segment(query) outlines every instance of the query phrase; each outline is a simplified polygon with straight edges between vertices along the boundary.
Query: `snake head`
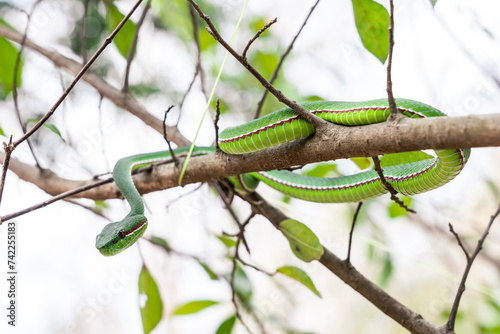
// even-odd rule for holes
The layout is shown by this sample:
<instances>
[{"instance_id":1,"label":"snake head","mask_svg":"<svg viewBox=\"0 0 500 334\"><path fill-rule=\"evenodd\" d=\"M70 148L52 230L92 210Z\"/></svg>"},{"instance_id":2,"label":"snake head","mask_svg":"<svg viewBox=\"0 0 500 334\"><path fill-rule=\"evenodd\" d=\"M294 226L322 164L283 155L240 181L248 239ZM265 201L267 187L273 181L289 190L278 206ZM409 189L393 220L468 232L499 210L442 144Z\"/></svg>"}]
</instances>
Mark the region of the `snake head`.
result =
<instances>
[{"instance_id":1,"label":"snake head","mask_svg":"<svg viewBox=\"0 0 500 334\"><path fill-rule=\"evenodd\" d=\"M122 221L109 224L105 226L100 234L96 238L96 248L105 256L112 256L118 254L132 245L143 235L147 227L147 218L142 215L126 216Z\"/></svg>"}]
</instances>

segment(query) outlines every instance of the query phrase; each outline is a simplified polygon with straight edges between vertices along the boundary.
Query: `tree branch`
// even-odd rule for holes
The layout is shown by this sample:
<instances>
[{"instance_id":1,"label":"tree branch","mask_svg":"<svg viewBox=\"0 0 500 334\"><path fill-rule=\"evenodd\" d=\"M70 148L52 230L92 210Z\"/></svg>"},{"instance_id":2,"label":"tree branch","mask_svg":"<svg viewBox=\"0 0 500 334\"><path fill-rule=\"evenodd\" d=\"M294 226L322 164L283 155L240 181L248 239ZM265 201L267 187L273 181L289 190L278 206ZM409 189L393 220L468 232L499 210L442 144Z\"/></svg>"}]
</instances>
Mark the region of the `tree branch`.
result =
<instances>
[{"instance_id":1,"label":"tree branch","mask_svg":"<svg viewBox=\"0 0 500 334\"><path fill-rule=\"evenodd\" d=\"M183 180L184 184L224 179L229 176L255 171L279 169L316 162L363 156L373 156L383 154L426 149L447 149L463 147L475 147L500 146L500 113L489 115L458 117L454 118L440 117L424 119L414 119L404 118L399 122L386 122L367 126L353 127L336 127L325 132L325 138L314 136L279 145L275 147L244 155L213 154L193 158L188 166ZM42 171L11 158L11 169L22 179L35 184L40 188L50 194L55 195L94 182L92 181L74 181L61 178L51 171ZM134 177L138 190L142 194L178 186L179 170L172 165L160 165L155 167L153 173L140 173ZM96 200L119 198L120 194L113 184L75 195L75 197L84 197ZM4 153L0 153L1 160Z\"/></svg>"},{"instance_id":2,"label":"tree branch","mask_svg":"<svg viewBox=\"0 0 500 334\"><path fill-rule=\"evenodd\" d=\"M330 127L331 123L329 123L311 113L301 106L287 97L270 83L242 56L238 53L223 39L210 19L201 9L194 0L187 0L192 6L198 14L207 24L209 29L209 33L241 64L259 81L264 88L270 92L280 101L292 109L305 119L315 126L319 130L325 127Z\"/></svg>"},{"instance_id":3,"label":"tree branch","mask_svg":"<svg viewBox=\"0 0 500 334\"><path fill-rule=\"evenodd\" d=\"M146 108L131 96L112 86L90 70L83 75L82 79L91 85L103 96L107 98L120 107L128 111L132 114L137 117L147 125L151 127L161 135L163 134L163 121L159 119L147 111ZM81 70L81 64L54 51L50 51L33 42L28 37L25 44L28 47L44 56L50 60L57 66L64 68L76 74ZM170 140L180 146L188 145L189 141L184 137L180 133L176 127L172 126L167 126L167 130ZM4 37L18 43L22 42L22 35L0 24L0 36Z\"/></svg>"},{"instance_id":4,"label":"tree branch","mask_svg":"<svg viewBox=\"0 0 500 334\"><path fill-rule=\"evenodd\" d=\"M490 218L489 223L485 229L480 239L478 240L477 245L472 254L469 254L462 243L457 233L453 229L452 225L449 223L450 230L457 240L459 245L464 252L467 258L467 262L454 302L452 307L450 311L450 315L448 321L445 326L446 326L446 333L454 333L455 322L461 298L466 288L465 284L469 273L475 259L481 250L485 240L488 235L492 225L494 221L500 213L500 205L497 210Z\"/></svg>"},{"instance_id":5,"label":"tree branch","mask_svg":"<svg viewBox=\"0 0 500 334\"><path fill-rule=\"evenodd\" d=\"M295 43L313 12L317 6L320 0L317 0L315 4L311 8L309 12L299 30L294 37L281 57L269 81L272 85L277 77L286 57L288 56L292 49ZM257 105L254 118L258 118L259 116L268 92L268 90L264 90L263 94Z\"/></svg>"},{"instance_id":6,"label":"tree branch","mask_svg":"<svg viewBox=\"0 0 500 334\"><path fill-rule=\"evenodd\" d=\"M379 287L365 277L348 262L342 260L330 251L323 245L324 253L319 260L320 263L379 309L413 334L439 334L444 333L441 329L426 320L420 315L414 312L389 295ZM283 220L288 219L286 215L269 204L256 193L249 195L243 196L252 206L255 211L264 216L278 229L280 224Z\"/></svg>"}]
</instances>

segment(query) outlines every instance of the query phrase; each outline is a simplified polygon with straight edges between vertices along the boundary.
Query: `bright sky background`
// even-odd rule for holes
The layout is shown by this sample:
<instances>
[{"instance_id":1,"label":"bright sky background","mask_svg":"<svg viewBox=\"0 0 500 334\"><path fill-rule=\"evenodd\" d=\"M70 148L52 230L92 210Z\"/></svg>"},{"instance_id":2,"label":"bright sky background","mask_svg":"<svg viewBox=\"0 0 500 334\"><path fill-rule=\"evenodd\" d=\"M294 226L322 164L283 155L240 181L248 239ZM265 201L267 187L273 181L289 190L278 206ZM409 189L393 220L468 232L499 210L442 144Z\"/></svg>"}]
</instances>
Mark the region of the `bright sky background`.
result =
<instances>
[{"instance_id":1,"label":"bright sky background","mask_svg":"<svg viewBox=\"0 0 500 334\"><path fill-rule=\"evenodd\" d=\"M116 257L104 258L94 248L95 237L107 221L71 204L61 202L16 219L18 230L18 327L14 330L6 325L5 316L0 323L1 333L141 333L142 326L138 307L137 275L142 265L137 246ZM490 76L500 77L499 1L439 0L434 10L427 0L397 1L393 78L395 95L428 103L453 116L499 113L500 91ZM259 273L247 270L256 288L255 303L259 309L276 312L286 318L292 328L319 333L372 333L375 327L382 333L405 333L338 279L316 264L302 265L293 257L283 237L266 220L258 219L248 229L248 239L252 248L251 262L269 271L286 264L300 265L310 274L324 298L320 300L303 287L292 287L292 298L284 297L276 285ZM299 39L282 73L305 94L316 94L332 100L362 100L385 96L385 66L363 48L355 28L350 1L330 1L322 0ZM445 304L449 306L464 264L463 255L455 244L443 236L430 239L416 221L388 219L385 211L389 198L383 197L370 206L371 221L388 235L385 245L373 239L367 226L356 235L353 257L356 266L375 280L380 269L366 258L366 243L391 253L396 269L389 292L432 321ZM121 157L145 151L165 149L163 138L104 99L102 108L103 120L108 125L102 139L99 134L98 93L83 81L54 117L54 122L69 135L77 150L60 150L55 137L46 136L44 144L57 150L45 152L47 165L57 158L61 177L84 180L106 171ZM206 187L192 196L183 198L165 210L165 205L193 187L152 193L145 197L150 212L148 233L167 238L175 249L200 256L222 272L229 267L219 259L225 248L207 235L236 231L230 218ZM443 229L451 221L458 232L470 236L471 246L498 204L485 184L486 179L500 186L498 167L500 156L499 148L473 149L471 160L461 175L447 186L415 197L420 218ZM167 318L175 306L193 299L230 300L226 283L210 281L198 265L177 257L168 257L146 242L141 242L141 250L161 287L166 304L165 317L155 333L213 333L222 320L232 313L230 302L187 317ZM133 67L132 81L140 81L142 77L177 78L176 85L186 87L191 79L194 56L186 57L183 47L166 34L152 34L151 24L144 27L137 60ZM289 215L307 224L331 250L341 257L345 255L350 210L356 205L324 205L293 201L285 208ZM28 51L23 80L21 107L32 112L45 113L61 94L60 72L38 55ZM73 57L71 51L58 44L71 33L67 12L80 13L83 9L72 1L47 1L40 5L29 37L43 46ZM255 13L279 20L272 28L283 47L292 39L314 1L250 0L245 18ZM0 214L4 215L47 199L48 195L10 173L8 177ZM486 292L500 299L498 276L487 263L480 261L473 270L464 305ZM180 127L185 136L192 139L206 102L198 91L189 95ZM20 135L11 100L1 104L0 122L4 130L14 131L14 139ZM220 0L221 8L230 12L235 21L224 23L223 32L229 38L242 6L243 0ZM172 102L157 95L143 101L151 112L161 118L165 106ZM111 200L107 216L117 220L128 212L123 201ZM209 145L213 139L213 130L208 119L197 143ZM488 241L488 249L499 249L500 227L496 224ZM4 18L21 31L25 22L23 14L10 14ZM221 119L220 127L247 121L242 113ZM15 152L15 157L26 162L33 161L25 144ZM280 196L262 185L261 191L278 206ZM2 274L0 278L0 304L3 308L7 289ZM33 1L10 1L28 11ZM122 0L118 5L125 13L134 2ZM240 70L236 63L230 59L225 71ZM113 45L106 50L108 60L118 52ZM119 86L123 71L112 73ZM241 204L237 208L243 217L248 209ZM239 49L247 42L246 37L236 42ZM4 246L6 233L2 226L0 236ZM0 249L0 260L6 258L3 245ZM361 316L364 323L352 322ZM65 74L66 85L72 77ZM0 266L4 273L6 259ZM297 303L292 310L290 300Z\"/></svg>"}]
</instances>

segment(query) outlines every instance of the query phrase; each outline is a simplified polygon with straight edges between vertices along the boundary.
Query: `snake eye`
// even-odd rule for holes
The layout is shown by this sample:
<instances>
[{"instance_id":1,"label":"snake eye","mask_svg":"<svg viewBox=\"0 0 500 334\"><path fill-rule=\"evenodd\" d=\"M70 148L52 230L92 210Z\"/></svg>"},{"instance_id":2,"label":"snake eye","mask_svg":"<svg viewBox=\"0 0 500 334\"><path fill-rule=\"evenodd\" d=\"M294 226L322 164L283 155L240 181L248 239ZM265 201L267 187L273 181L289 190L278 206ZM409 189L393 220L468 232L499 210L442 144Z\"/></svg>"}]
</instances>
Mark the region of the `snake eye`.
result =
<instances>
[{"instance_id":1,"label":"snake eye","mask_svg":"<svg viewBox=\"0 0 500 334\"><path fill-rule=\"evenodd\" d=\"M120 230L122 231L119 231L119 236L121 239L125 238L127 234L125 233L128 233L124 230Z\"/></svg>"}]
</instances>

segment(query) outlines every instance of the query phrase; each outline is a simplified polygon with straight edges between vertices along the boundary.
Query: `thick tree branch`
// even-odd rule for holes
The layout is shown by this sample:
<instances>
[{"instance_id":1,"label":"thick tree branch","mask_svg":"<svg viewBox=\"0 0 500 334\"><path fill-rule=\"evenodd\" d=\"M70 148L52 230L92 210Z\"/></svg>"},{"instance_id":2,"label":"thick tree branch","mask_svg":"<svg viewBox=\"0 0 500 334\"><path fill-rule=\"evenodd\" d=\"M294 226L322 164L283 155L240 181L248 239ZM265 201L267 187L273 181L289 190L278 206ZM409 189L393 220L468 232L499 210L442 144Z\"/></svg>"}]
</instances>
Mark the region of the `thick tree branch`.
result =
<instances>
[{"instance_id":1,"label":"thick tree branch","mask_svg":"<svg viewBox=\"0 0 500 334\"><path fill-rule=\"evenodd\" d=\"M323 246L324 254L318 261L348 285L387 315L414 334L439 334L444 333L444 330L427 321L420 315L414 312L389 295L379 287L364 276L347 261L342 260ZM253 210L264 216L277 228L283 220L288 219L288 217L265 201L255 192L254 194L243 197L253 206Z\"/></svg>"},{"instance_id":2,"label":"thick tree branch","mask_svg":"<svg viewBox=\"0 0 500 334\"><path fill-rule=\"evenodd\" d=\"M193 158L187 168L183 184L209 181L252 171L279 169L316 162L363 156L368 156L425 149L444 149L464 147L477 147L500 146L500 114L487 115L450 118L444 117L424 119L403 119L399 122L389 122L357 127L337 127L324 132L325 136L316 136L287 143L268 149L245 155L230 155L221 153ZM42 171L11 158L11 169L22 179L35 184L48 193L55 195L94 181L71 181L60 178L51 171ZM146 193L178 186L178 170L172 165L160 165L151 173L142 173L134 178L140 193ZM121 197L114 184L76 195L98 200ZM1 160L4 153L0 153Z\"/></svg>"}]
</instances>

